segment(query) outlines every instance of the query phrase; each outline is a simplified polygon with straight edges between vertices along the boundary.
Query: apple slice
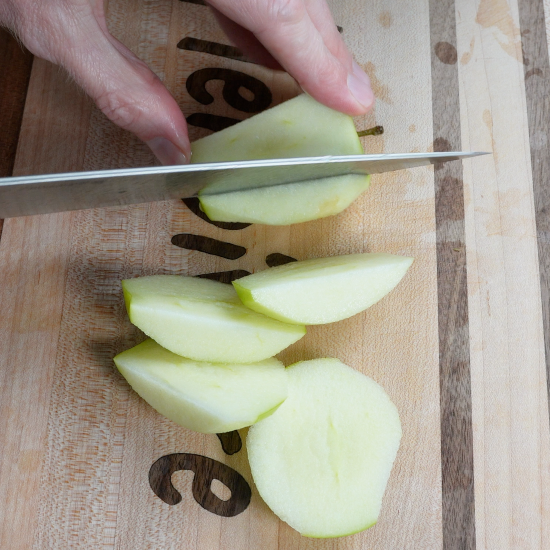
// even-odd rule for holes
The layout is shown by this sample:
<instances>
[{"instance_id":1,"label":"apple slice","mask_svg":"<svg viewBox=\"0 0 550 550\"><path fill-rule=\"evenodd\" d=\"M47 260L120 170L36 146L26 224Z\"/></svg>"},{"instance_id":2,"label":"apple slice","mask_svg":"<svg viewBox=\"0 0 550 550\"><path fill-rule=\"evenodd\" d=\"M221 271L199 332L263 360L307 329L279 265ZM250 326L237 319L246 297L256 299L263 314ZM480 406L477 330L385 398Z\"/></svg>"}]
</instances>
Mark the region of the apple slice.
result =
<instances>
[{"instance_id":1,"label":"apple slice","mask_svg":"<svg viewBox=\"0 0 550 550\"><path fill-rule=\"evenodd\" d=\"M243 303L253 310L284 322L312 325L330 323L347 318L364 310L380 300L398 284L413 262L413 258L381 253L367 253L332 257L294 262L249 275L232 283Z\"/></svg>"},{"instance_id":2,"label":"apple slice","mask_svg":"<svg viewBox=\"0 0 550 550\"><path fill-rule=\"evenodd\" d=\"M229 285L206 279L169 275L157 275L126 280L122 282L126 304L131 322L169 351L199 361L230 363L252 363L271 357L304 336L306 327L287 324L257 313L242 305L234 289Z\"/></svg>"},{"instance_id":3,"label":"apple slice","mask_svg":"<svg viewBox=\"0 0 550 550\"><path fill-rule=\"evenodd\" d=\"M295 364L287 368L289 386L287 399L272 415L251 427L247 439L247 450L253 478L260 495L277 516L305 536L320 538L338 537L359 532L375 524L378 518L384 493L401 440L401 427L397 409L383 389L371 379L343 364L338 359L319 359Z\"/></svg>"},{"instance_id":4,"label":"apple slice","mask_svg":"<svg viewBox=\"0 0 550 550\"><path fill-rule=\"evenodd\" d=\"M363 154L363 149L352 118L321 104L305 93L234 125L191 143L193 163L202 163L314 156Z\"/></svg>"},{"instance_id":5,"label":"apple slice","mask_svg":"<svg viewBox=\"0 0 550 550\"><path fill-rule=\"evenodd\" d=\"M304 94L228 128L192 143L192 162L197 163L309 156L363 154L363 149L351 117L330 109ZM369 187L370 177L361 175L348 175L270 187L268 181L265 188L256 188L261 182L221 180L206 187L199 194L201 207L208 217L214 221L260 223L272 225L285 225L307 221L337 214L346 208L363 192Z\"/></svg>"},{"instance_id":6,"label":"apple slice","mask_svg":"<svg viewBox=\"0 0 550 550\"><path fill-rule=\"evenodd\" d=\"M201 208L212 221L239 222L273 225L291 225L338 214L348 207L359 195L368 189L370 182L370 176L346 175L297 183L211 195L200 194Z\"/></svg>"},{"instance_id":7,"label":"apple slice","mask_svg":"<svg viewBox=\"0 0 550 550\"><path fill-rule=\"evenodd\" d=\"M220 364L195 361L173 354L152 340L147 340L137 346L118 355L114 359L117 368L132 387L142 398L161 414L183 427L202 433L222 433L246 427L271 414L287 397L287 377L284 365L274 358L251 364Z\"/></svg>"}]
</instances>

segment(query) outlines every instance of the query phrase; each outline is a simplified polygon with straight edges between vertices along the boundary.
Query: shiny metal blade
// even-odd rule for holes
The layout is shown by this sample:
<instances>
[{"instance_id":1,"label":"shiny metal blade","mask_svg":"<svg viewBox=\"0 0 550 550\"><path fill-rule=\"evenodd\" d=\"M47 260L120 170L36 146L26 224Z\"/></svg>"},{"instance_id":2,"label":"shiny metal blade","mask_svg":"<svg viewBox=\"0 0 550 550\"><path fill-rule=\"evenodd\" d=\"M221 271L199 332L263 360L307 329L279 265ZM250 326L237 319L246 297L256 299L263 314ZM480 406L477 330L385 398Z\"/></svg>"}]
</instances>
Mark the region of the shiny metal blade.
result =
<instances>
[{"instance_id":1,"label":"shiny metal blade","mask_svg":"<svg viewBox=\"0 0 550 550\"><path fill-rule=\"evenodd\" d=\"M410 168L478 156L486 153L441 152L429 153L374 155L333 156L298 158L183 165L82 172L5 178L0 178L0 218L5 218L101 207L126 205L163 200L190 197L202 191L210 194L289 183L349 174L373 174Z\"/></svg>"}]
</instances>

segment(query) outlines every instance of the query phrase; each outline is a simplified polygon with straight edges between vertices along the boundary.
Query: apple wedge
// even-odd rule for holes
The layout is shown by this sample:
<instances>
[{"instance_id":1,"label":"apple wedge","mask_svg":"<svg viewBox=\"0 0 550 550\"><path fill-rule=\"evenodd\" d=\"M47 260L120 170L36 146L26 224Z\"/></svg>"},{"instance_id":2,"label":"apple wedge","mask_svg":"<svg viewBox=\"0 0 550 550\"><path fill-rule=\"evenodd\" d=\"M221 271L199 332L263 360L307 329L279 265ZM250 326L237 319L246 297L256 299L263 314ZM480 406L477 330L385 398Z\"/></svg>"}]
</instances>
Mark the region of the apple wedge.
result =
<instances>
[{"instance_id":1,"label":"apple wedge","mask_svg":"<svg viewBox=\"0 0 550 550\"><path fill-rule=\"evenodd\" d=\"M304 336L306 327L281 322L253 311L243 305L232 287L212 280L171 275L159 275L125 280L122 283L126 305L131 322L162 346L176 354L199 361L230 363L253 363L271 357Z\"/></svg>"},{"instance_id":2,"label":"apple wedge","mask_svg":"<svg viewBox=\"0 0 550 550\"><path fill-rule=\"evenodd\" d=\"M202 163L313 156L363 154L363 149L352 118L344 114L323 105L306 94L302 94L234 125L191 143L192 163Z\"/></svg>"},{"instance_id":3,"label":"apple wedge","mask_svg":"<svg viewBox=\"0 0 550 550\"><path fill-rule=\"evenodd\" d=\"M311 325L330 323L350 317L368 308L389 293L401 280L413 262L413 258L381 253L365 253L293 262L253 274L234 281L233 285L244 305L255 311L284 322Z\"/></svg>"},{"instance_id":4,"label":"apple wedge","mask_svg":"<svg viewBox=\"0 0 550 550\"><path fill-rule=\"evenodd\" d=\"M183 427L202 433L222 433L249 426L272 413L287 397L287 377L284 365L274 358L251 364L225 364L201 362L181 357L163 348L152 340L147 340L131 349L123 352L113 358L117 368L132 387L142 398L161 414Z\"/></svg>"},{"instance_id":5,"label":"apple wedge","mask_svg":"<svg viewBox=\"0 0 550 550\"><path fill-rule=\"evenodd\" d=\"M200 194L201 208L210 219L216 221L254 223L270 225L288 225L300 223L338 214L344 210L362 193L368 189L370 182L370 176L346 175L297 183L211 195Z\"/></svg>"},{"instance_id":6,"label":"apple wedge","mask_svg":"<svg viewBox=\"0 0 550 550\"><path fill-rule=\"evenodd\" d=\"M194 142L192 146L192 163L201 163L310 156L363 154L363 149L351 117L330 109L304 94L252 117L242 122ZM206 187L199 194L202 211L213 221L256 223L274 225L285 225L307 221L337 214L346 208L370 186L370 176L358 175L348 175L275 186L257 187L262 182L230 182L221 180Z\"/></svg>"},{"instance_id":7,"label":"apple wedge","mask_svg":"<svg viewBox=\"0 0 550 550\"><path fill-rule=\"evenodd\" d=\"M251 427L247 437L247 450L253 478L260 495L277 516L303 535L318 538L340 537L364 530L375 524L378 518L384 493L401 440L401 429L398 411L386 393L375 381L334 359L319 359L295 364L287 368L288 380L288 398L273 414Z\"/></svg>"}]
</instances>

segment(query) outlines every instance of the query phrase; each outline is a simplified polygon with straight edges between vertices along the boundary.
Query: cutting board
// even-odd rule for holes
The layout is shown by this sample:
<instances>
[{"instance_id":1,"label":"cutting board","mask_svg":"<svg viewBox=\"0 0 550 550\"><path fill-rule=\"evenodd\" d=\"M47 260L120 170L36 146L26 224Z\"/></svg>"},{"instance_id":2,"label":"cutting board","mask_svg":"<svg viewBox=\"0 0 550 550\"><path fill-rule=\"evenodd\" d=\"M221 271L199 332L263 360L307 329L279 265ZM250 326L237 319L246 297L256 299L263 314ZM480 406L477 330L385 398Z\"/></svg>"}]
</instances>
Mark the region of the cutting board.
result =
<instances>
[{"instance_id":1,"label":"cutting board","mask_svg":"<svg viewBox=\"0 0 550 550\"><path fill-rule=\"evenodd\" d=\"M453 0L381 1L334 0L329 4L346 44L370 76L378 100L372 114L354 119L359 130L382 124L384 135L361 138L367 153L439 151L456 149L493 151L490 157L374 176L371 189L339 216L287 227L252 225L217 226L202 218L193 202L175 201L5 220L0 245L0 547L8 549L330 549L549 549L550 450L547 376L550 258L548 251L548 134L550 79L544 3L540 0ZM336 324L309 328L307 336L279 356L287 364L304 359L333 356L380 382L398 407L404 434L376 526L362 533L335 540L306 539L278 519L257 494L246 458L245 430L222 437L193 433L160 416L132 391L113 366L112 356L144 339L126 318L120 279L151 274L207 275L225 281L287 261L359 252L386 252L413 256L416 260L404 280L391 294L362 314ZM188 118L192 140L301 93L290 76L261 68L238 55L218 28L209 9L199 0L109 0L106 5L110 31L145 61L166 84ZM19 66L29 73L13 175L154 165L154 158L143 144L108 121L57 67L27 56Z\"/></svg>"}]
</instances>

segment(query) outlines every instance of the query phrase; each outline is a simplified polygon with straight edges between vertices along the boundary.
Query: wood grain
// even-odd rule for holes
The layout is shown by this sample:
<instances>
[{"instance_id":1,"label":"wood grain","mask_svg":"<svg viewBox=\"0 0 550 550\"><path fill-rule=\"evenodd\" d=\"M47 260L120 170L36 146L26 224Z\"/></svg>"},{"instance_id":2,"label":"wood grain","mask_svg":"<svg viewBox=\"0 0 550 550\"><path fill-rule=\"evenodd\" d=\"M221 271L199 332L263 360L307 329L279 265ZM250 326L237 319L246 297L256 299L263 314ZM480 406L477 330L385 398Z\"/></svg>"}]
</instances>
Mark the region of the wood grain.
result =
<instances>
[{"instance_id":1,"label":"wood grain","mask_svg":"<svg viewBox=\"0 0 550 550\"><path fill-rule=\"evenodd\" d=\"M471 366L477 546L483 548L545 548L549 547L547 513L549 478L548 404L533 190L525 93L523 55L519 23L518 2L483 0L477 3L461 2L456 11L462 142L464 149L492 151L492 155L464 163L466 239Z\"/></svg>"},{"instance_id":2,"label":"wood grain","mask_svg":"<svg viewBox=\"0 0 550 550\"><path fill-rule=\"evenodd\" d=\"M0 171L0 177L7 177L12 175L16 152L27 91L31 72L33 57L28 50L24 49L7 30L0 28L0 95L1 99L0 120ZM3 222L0 218L0 240L2 235Z\"/></svg>"},{"instance_id":3,"label":"wood grain","mask_svg":"<svg viewBox=\"0 0 550 550\"><path fill-rule=\"evenodd\" d=\"M464 223L464 199L462 163L454 162L435 166L436 226L438 277L438 301L441 426L443 544L444 549L472 549L476 548L475 535L474 472L472 438L470 359L468 331L468 304ZM459 90L457 60L455 6L454 0L431 0L430 5L430 27L432 51L432 92L434 151L461 151Z\"/></svg>"},{"instance_id":4,"label":"wood grain","mask_svg":"<svg viewBox=\"0 0 550 550\"><path fill-rule=\"evenodd\" d=\"M540 265L540 275L541 295L544 329L545 354L548 390L550 396L550 188L548 184L550 177L550 132L547 121L550 115L550 69L546 30L544 5L541 0L530 0L518 3L523 57L524 61L524 78L530 149L538 248L538 257Z\"/></svg>"},{"instance_id":5,"label":"wood grain","mask_svg":"<svg viewBox=\"0 0 550 550\"><path fill-rule=\"evenodd\" d=\"M213 225L180 201L8 220L0 244L0 447L0 547L14 549L237 549L329 550L477 548L546 550L550 539L550 438L547 379L548 315L547 277L548 63L544 19L550 12L550 1L524 0L432 1L379 0L330 2L337 25L358 62L369 71L378 100L374 112L355 120L359 130L383 124L385 134L361 138L368 152L424 151L434 149L492 150L494 156L442 167L417 169L375 176L370 190L344 213L333 218L287 227ZM227 455L217 437L191 433L160 416L135 395L113 367L112 356L144 338L126 319L119 279L142 274L175 273L230 279L290 260L366 251L382 251L415 256L413 268L395 291L364 313L341 323L309 329L307 337L281 355L285 363L320 356L335 356L382 383L399 408L405 433L376 528L337 541L304 539L269 512L253 485L244 447ZM240 60L177 46L185 38L230 46L203 1L155 0L110 0L106 5L109 29L158 73L189 118L192 140L208 134L214 126L249 117L256 110L292 97L300 91L292 78ZM57 68L37 59L33 64L13 174L150 165L155 162L147 147L106 120ZM174 471L159 484L178 492L182 501L171 507L156 495L149 482L150 468L162 457L172 456L168 470L177 470L182 456L200 456L236 471L251 488L250 504L234 517L222 517L197 504L192 470ZM172 245L173 236L184 234L229 243L246 250L238 259L230 259ZM215 481L200 486L199 501L218 504L227 488ZM262 90L259 103L253 100L253 89Z\"/></svg>"}]
</instances>

